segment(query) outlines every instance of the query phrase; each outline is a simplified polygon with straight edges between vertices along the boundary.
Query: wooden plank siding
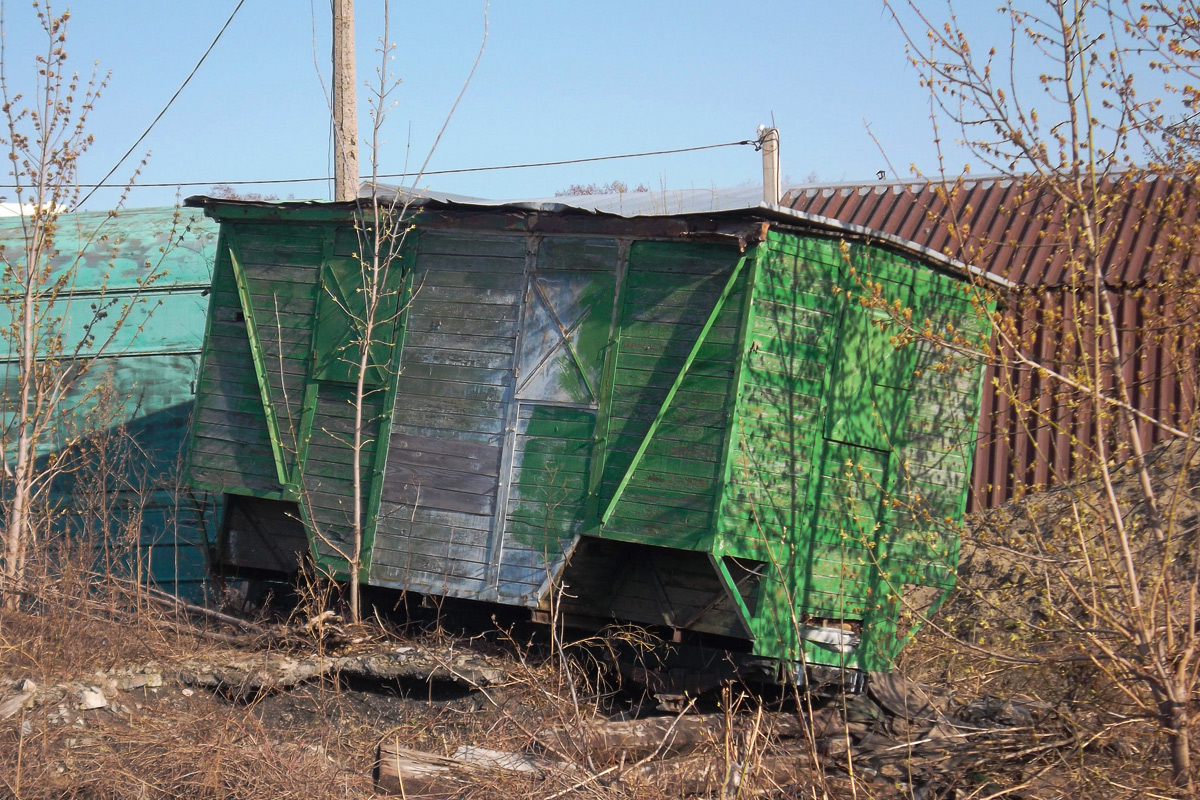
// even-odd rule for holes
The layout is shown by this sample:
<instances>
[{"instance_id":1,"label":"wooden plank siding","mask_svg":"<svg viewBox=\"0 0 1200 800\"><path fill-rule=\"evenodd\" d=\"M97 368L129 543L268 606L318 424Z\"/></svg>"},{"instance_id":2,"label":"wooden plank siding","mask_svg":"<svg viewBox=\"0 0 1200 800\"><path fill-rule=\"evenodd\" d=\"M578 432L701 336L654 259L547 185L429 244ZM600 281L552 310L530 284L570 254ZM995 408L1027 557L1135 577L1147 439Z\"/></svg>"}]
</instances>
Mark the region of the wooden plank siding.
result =
<instances>
[{"instance_id":1,"label":"wooden plank siding","mask_svg":"<svg viewBox=\"0 0 1200 800\"><path fill-rule=\"evenodd\" d=\"M313 428L305 451L300 508L308 529L314 555L335 568L342 561L348 562L353 553L354 487L353 475L354 455L353 443L355 410L355 386L321 381L318 386ZM363 397L363 442L359 455L361 474L361 510L364 529L370 527L372 481L374 477L380 425L384 407L384 391L373 391ZM363 560L368 564L371 554L367 550Z\"/></svg>"},{"instance_id":2,"label":"wooden plank siding","mask_svg":"<svg viewBox=\"0 0 1200 800\"><path fill-rule=\"evenodd\" d=\"M222 237L214 269L206 347L197 387L196 416L188 457L190 480L198 487L214 491L278 497L283 491L275 470L273 453L252 359L249 340L238 296L231 257Z\"/></svg>"},{"instance_id":3,"label":"wooden plank siding","mask_svg":"<svg viewBox=\"0 0 1200 800\"><path fill-rule=\"evenodd\" d=\"M731 275L738 256L735 248L718 245L681 245L676 243L636 242L631 250L606 433L607 447L599 490L599 505L604 510L614 496ZM720 456L737 351L736 340L746 293L737 286L725 303L628 482L612 514L600 532L604 538L697 550L711 535L713 497L720 478Z\"/></svg>"},{"instance_id":4,"label":"wooden plank siding","mask_svg":"<svg viewBox=\"0 0 1200 800\"><path fill-rule=\"evenodd\" d=\"M401 364L371 570L372 582L451 596L471 597L485 590L492 553L504 429L511 397L518 317L524 286L526 247L524 237L424 232L420 236Z\"/></svg>"},{"instance_id":5,"label":"wooden plank siding","mask_svg":"<svg viewBox=\"0 0 1200 800\"><path fill-rule=\"evenodd\" d=\"M574 620L613 619L740 639L752 654L789 661L887 670L904 639L900 599L916 586L950 588L958 545L951 527L964 513L980 387L980 364L905 337L894 317L974 336L971 299L950 266L796 220L729 228L731 217L707 219L686 239L681 228L630 222L518 210L477 214L454 209L419 212L407 265L411 293L396 340L372 374L361 455L368 583L409 591L548 609L559 586L563 611ZM323 223L312 208L296 209L298 222L247 219L229 221L246 276L239 288L227 256L218 263L192 470L215 488L299 502L313 553L330 565L343 561L351 545L353 389L331 353L345 337L320 287L330 282L350 307L356 279L346 260L357 245L339 205ZM863 643L847 654L810 641L808 627L853 629ZM273 408L288 472L299 473L299 484L279 486L263 402ZM242 312L248 296L260 332L253 353Z\"/></svg>"}]
</instances>

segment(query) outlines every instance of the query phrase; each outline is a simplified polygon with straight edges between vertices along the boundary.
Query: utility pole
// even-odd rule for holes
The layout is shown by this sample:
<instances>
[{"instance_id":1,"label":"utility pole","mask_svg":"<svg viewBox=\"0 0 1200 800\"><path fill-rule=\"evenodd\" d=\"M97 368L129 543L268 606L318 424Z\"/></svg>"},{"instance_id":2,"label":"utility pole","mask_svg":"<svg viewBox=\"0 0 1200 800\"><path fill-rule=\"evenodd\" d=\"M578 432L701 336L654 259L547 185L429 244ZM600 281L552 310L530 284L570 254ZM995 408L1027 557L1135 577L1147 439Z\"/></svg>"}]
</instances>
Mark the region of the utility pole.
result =
<instances>
[{"instance_id":1,"label":"utility pole","mask_svg":"<svg viewBox=\"0 0 1200 800\"><path fill-rule=\"evenodd\" d=\"M758 140L762 151L763 167L763 187L764 203L771 205L779 205L781 196L780 161L779 152L780 138L778 129L773 127L760 129Z\"/></svg>"},{"instance_id":2,"label":"utility pole","mask_svg":"<svg viewBox=\"0 0 1200 800\"><path fill-rule=\"evenodd\" d=\"M334 163L335 201L354 200L358 195L358 148L353 0L333 0L332 93L334 137Z\"/></svg>"}]
</instances>

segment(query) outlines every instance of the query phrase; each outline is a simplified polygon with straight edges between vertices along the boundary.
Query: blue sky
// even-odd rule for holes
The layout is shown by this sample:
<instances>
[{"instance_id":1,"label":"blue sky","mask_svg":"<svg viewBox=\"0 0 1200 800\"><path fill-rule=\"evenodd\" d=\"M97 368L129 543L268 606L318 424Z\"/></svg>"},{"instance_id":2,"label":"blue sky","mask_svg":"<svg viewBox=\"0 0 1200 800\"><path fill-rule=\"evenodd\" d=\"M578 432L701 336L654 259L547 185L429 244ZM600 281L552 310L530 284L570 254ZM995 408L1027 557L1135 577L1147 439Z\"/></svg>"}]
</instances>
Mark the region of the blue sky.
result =
<instances>
[{"instance_id":1,"label":"blue sky","mask_svg":"<svg viewBox=\"0 0 1200 800\"><path fill-rule=\"evenodd\" d=\"M783 173L794 182L870 180L889 163L905 178L910 164L936 171L926 94L907 61L902 36L879 2L868 1L761 0L757 3L494 0L488 11L488 39L477 71L429 164L432 170L566 159L704 145L753 138L757 125L773 122L781 129ZM113 180L129 178L140 155L151 153L139 183L203 182L177 191L185 197L225 181L326 176L330 174L329 117L321 79L329 85L329 0L247 0L207 62ZM237 0L77 0L72 6L67 46L73 68L87 72L94 62L112 75L90 121L96 142L82 163L80 181L97 181L117 161L178 88L237 4ZM385 119L379 171L399 172L422 163L480 48L485 6L481 0L393 1L390 38L398 46L388 68L401 80ZM494 198L547 196L572 184L617 180L656 188L722 187L761 181L761 157L747 146L705 152L556 167L427 177L421 184L445 191ZM27 4L11 0L6 7L5 63L10 88L29 89L32 47L45 44ZM356 0L359 84L374 80L383 18L381 0ZM971 0L963 17L985 38L1002 37L1007 26L988 0ZM287 198L329 198L328 183L245 187ZM128 206L172 204L176 188L135 188ZM103 210L115 202L116 192L101 189L86 207ZM359 93L361 135L369 134L366 88ZM951 166L960 167L967 157L956 150Z\"/></svg>"}]
</instances>

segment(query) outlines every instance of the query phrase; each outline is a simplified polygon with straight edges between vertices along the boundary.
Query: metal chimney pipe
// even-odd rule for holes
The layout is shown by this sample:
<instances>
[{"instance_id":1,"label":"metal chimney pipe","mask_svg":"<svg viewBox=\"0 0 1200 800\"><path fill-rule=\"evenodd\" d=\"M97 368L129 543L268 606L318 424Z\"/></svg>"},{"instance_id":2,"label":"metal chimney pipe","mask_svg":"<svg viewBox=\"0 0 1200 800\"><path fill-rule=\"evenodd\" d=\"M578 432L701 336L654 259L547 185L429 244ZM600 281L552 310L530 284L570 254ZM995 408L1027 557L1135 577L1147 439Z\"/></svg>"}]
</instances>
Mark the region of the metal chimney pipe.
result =
<instances>
[{"instance_id":1,"label":"metal chimney pipe","mask_svg":"<svg viewBox=\"0 0 1200 800\"><path fill-rule=\"evenodd\" d=\"M781 198L781 187L779 150L780 138L778 129L773 127L762 129L759 140L763 161L763 199L766 204L779 205Z\"/></svg>"}]
</instances>

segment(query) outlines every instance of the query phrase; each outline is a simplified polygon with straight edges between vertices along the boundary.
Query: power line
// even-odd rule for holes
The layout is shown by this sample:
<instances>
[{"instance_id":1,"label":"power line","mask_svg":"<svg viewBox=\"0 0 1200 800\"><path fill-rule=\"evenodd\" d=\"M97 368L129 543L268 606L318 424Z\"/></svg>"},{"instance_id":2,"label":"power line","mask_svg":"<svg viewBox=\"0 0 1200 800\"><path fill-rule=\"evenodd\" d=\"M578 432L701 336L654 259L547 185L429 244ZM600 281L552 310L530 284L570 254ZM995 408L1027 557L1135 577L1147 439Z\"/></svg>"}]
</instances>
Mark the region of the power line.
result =
<instances>
[{"instance_id":1,"label":"power line","mask_svg":"<svg viewBox=\"0 0 1200 800\"><path fill-rule=\"evenodd\" d=\"M91 191L77 205L82 206L94 193L96 189L104 187L111 188L105 183L146 137L175 101L196 73L212 51L243 5L246 0L239 0L238 4L187 77L159 113L128 150L97 184L78 184L81 188L90 187Z\"/></svg>"},{"instance_id":2,"label":"power line","mask_svg":"<svg viewBox=\"0 0 1200 800\"><path fill-rule=\"evenodd\" d=\"M410 177L418 175L439 175L478 172L498 170L565 165L659 155L673 154L706 150L732 146L757 145L756 140L743 140L733 142L674 149L576 159L508 165L426 171L422 173L404 173L382 174L375 177L382 178Z\"/></svg>"},{"instance_id":3,"label":"power line","mask_svg":"<svg viewBox=\"0 0 1200 800\"><path fill-rule=\"evenodd\" d=\"M425 171L379 174L376 178L397 178L469 173L566 165L701 151L734 146L758 146L757 140L740 140L725 143L633 153L550 161ZM329 176L298 178L254 180L219 180L180 182L137 183L135 188L162 188L192 186L288 184L295 183L325 182L330 180ZM119 188L116 184L101 183L79 183L80 188Z\"/></svg>"}]
</instances>

